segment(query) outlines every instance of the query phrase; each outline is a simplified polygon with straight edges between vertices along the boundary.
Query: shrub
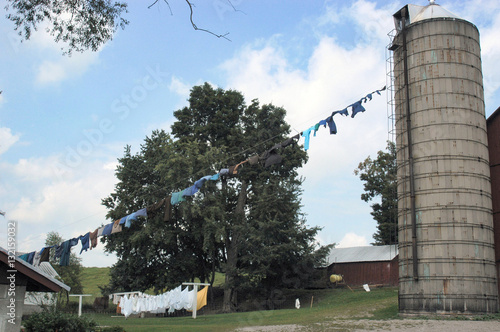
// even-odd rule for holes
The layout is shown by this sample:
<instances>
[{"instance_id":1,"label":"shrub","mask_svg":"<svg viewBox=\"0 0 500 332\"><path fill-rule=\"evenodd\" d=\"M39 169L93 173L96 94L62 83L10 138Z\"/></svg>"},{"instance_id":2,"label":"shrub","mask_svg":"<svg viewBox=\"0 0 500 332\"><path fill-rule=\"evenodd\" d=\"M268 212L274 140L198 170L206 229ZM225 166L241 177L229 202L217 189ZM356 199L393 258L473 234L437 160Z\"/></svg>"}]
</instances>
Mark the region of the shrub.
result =
<instances>
[{"instance_id":1,"label":"shrub","mask_svg":"<svg viewBox=\"0 0 500 332\"><path fill-rule=\"evenodd\" d=\"M26 332L43 332L47 331L70 332L91 332L96 331L97 323L91 319L84 317L80 317L55 311L46 311L39 313L35 313L22 322Z\"/></svg>"}]
</instances>

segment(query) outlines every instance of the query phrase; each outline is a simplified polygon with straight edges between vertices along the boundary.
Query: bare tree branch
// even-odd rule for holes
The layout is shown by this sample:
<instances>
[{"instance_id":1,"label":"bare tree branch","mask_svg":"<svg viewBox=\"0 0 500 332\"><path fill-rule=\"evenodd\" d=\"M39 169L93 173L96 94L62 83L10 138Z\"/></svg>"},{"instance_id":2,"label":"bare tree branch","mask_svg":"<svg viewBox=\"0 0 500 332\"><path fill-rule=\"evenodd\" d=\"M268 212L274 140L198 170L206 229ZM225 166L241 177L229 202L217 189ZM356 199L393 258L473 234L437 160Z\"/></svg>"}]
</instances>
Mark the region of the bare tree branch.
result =
<instances>
[{"instance_id":1,"label":"bare tree branch","mask_svg":"<svg viewBox=\"0 0 500 332\"><path fill-rule=\"evenodd\" d=\"M171 15L172 17L173 13L170 5L168 1L166 0L163 1L167 4L167 5L169 9ZM155 5L159 0L155 0L153 4L152 2L152 4L148 6L148 10L149 9Z\"/></svg>"},{"instance_id":2,"label":"bare tree branch","mask_svg":"<svg viewBox=\"0 0 500 332\"><path fill-rule=\"evenodd\" d=\"M187 3L190 9L190 20L192 25L195 30L203 31L213 35L217 37L218 38L223 38L229 41L232 41L226 37L229 33L224 34L222 35L216 34L209 30L203 29L197 27L193 20L193 8L191 2L188 0L186 0ZM234 6L233 7L234 9Z\"/></svg>"}]
</instances>

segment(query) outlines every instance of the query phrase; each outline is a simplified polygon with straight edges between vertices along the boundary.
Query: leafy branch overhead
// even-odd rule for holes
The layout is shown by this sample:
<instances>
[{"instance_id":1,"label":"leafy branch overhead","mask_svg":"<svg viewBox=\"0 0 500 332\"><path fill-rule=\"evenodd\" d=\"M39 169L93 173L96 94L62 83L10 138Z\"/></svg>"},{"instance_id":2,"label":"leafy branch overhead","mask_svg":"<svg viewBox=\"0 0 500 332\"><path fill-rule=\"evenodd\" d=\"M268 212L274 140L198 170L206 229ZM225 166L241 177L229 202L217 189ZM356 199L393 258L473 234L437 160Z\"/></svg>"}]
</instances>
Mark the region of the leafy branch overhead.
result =
<instances>
[{"instance_id":1,"label":"leafy branch overhead","mask_svg":"<svg viewBox=\"0 0 500 332\"><path fill-rule=\"evenodd\" d=\"M123 17L128 11L128 4L124 2L105 0L75 0L71 1L65 0L43 1L19 0L8 0L5 9L7 13L6 17L14 23L15 29L23 40L29 40L33 32L42 27L48 33L53 36L55 41L64 43L62 50L64 55L71 55L72 51L81 52L88 50L96 51L107 42L111 40L119 28L124 29L130 22ZM193 2L185 0L190 9L190 22L194 29L209 33L219 38L228 39L227 34L218 34L206 29L198 28L193 19ZM147 8L151 8L159 1L157 0ZM166 4L170 7L168 1L164 0ZM229 4L234 8L229 0Z\"/></svg>"}]
</instances>

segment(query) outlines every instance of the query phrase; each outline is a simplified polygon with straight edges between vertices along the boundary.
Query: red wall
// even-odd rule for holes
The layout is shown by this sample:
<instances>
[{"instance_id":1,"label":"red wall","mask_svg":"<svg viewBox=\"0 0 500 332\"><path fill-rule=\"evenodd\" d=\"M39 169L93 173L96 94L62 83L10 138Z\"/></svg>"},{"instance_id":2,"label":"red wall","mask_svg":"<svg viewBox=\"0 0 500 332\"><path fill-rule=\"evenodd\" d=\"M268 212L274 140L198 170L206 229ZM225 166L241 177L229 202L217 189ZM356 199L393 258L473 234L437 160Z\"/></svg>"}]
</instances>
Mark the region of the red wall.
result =
<instances>
[{"instance_id":1,"label":"red wall","mask_svg":"<svg viewBox=\"0 0 500 332\"><path fill-rule=\"evenodd\" d=\"M495 254L497 270L497 279L500 275L500 107L487 119L487 125L488 141L490 165L491 179L492 190L493 210L494 233L495 247ZM498 283L499 293L500 295L500 279Z\"/></svg>"},{"instance_id":2,"label":"red wall","mask_svg":"<svg viewBox=\"0 0 500 332\"><path fill-rule=\"evenodd\" d=\"M352 286L356 286L365 284L374 285L379 284L397 286L398 284L398 256L391 261L371 262L341 263L336 263L329 266L328 271L329 275L334 274L342 275L347 285Z\"/></svg>"}]
</instances>

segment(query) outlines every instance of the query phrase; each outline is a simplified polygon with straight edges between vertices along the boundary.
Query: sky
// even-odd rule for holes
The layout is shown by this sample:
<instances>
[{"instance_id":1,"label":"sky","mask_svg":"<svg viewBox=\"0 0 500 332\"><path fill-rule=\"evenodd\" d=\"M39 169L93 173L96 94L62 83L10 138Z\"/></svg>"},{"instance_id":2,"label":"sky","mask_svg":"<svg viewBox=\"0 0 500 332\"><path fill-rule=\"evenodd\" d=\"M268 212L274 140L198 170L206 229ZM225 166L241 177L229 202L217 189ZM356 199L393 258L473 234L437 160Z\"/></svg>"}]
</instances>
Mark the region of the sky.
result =
<instances>
[{"instance_id":1,"label":"sky","mask_svg":"<svg viewBox=\"0 0 500 332\"><path fill-rule=\"evenodd\" d=\"M48 232L56 231L65 239L82 235L109 222L100 200L112 193L117 182L114 172L127 144L135 154L144 140L155 128L170 131L174 111L186 106L191 87L208 82L218 88L240 90L248 103L254 99L286 108L293 135L304 130L387 83L388 34L394 27L392 15L407 3L400 1L323 1L231 0L234 10L226 0L194 1L194 19L197 26L227 36L230 41L192 28L189 19L189 9L183 0L169 0L170 8L160 0L148 10L148 2L131 1L125 18L131 23L96 52L75 53L70 57L62 55L60 46L41 28L30 40L21 43L12 23L5 18L5 1L0 0L0 189L0 210L6 212L5 218L0 216L0 246L7 247L7 220L17 220L17 250L27 252L42 249ZM364 105L367 110L354 117L335 117L338 135L330 135L326 128L311 138L308 163L299 171L304 178L302 202L308 225L323 227L316 238L319 244L337 243L337 247L370 245L376 230L369 203L362 201L363 183L353 173L359 162L385 148L389 135L387 102L391 97L385 92ZM497 35L500 28L500 3L496 0L436 1L439 5L476 25L480 32L485 95L486 117L500 106L500 46ZM103 253L104 244L99 243L96 249L81 254L83 266L111 266L116 260L115 255ZM425 6L429 1L415 0L412 4ZM80 253L80 244L73 248L73 252Z\"/></svg>"}]
</instances>

